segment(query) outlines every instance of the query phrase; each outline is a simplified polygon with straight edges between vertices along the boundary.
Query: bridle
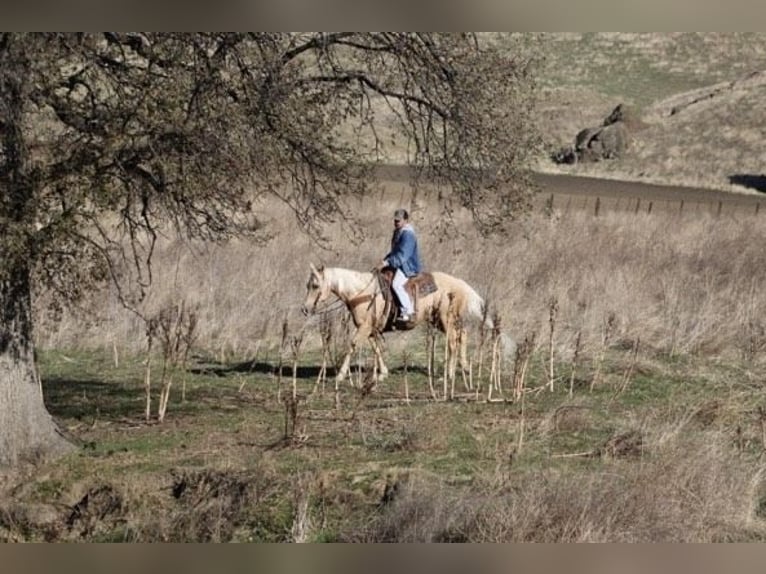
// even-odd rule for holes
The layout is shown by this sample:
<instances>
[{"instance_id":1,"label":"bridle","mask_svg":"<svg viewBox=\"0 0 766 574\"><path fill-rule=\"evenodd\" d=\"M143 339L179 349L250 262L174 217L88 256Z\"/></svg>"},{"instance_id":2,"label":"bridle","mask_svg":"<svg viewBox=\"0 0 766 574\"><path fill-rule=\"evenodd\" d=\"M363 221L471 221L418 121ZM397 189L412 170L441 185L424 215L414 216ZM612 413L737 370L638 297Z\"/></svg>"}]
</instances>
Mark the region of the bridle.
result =
<instances>
[{"instance_id":1,"label":"bridle","mask_svg":"<svg viewBox=\"0 0 766 574\"><path fill-rule=\"evenodd\" d=\"M322 294L320 290L315 299L310 311L309 315L318 315L327 314L341 308L344 304L343 300L338 299L329 303L320 309L316 309Z\"/></svg>"},{"instance_id":2,"label":"bridle","mask_svg":"<svg viewBox=\"0 0 766 574\"><path fill-rule=\"evenodd\" d=\"M338 303L343 303L340 300L329 303L319 310L317 308L319 301L323 294L323 288L317 288L317 293L309 312L305 312L306 315L311 315L326 314L334 310L333 307Z\"/></svg>"}]
</instances>

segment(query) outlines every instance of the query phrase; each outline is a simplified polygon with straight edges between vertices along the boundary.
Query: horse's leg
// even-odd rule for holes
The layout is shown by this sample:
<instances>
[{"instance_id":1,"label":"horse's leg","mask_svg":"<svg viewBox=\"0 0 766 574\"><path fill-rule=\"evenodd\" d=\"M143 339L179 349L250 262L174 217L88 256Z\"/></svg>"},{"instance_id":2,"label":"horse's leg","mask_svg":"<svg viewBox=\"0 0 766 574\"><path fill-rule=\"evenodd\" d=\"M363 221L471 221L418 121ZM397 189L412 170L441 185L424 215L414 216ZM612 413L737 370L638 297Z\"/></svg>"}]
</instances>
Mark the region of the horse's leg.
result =
<instances>
[{"instance_id":1,"label":"horse's leg","mask_svg":"<svg viewBox=\"0 0 766 574\"><path fill-rule=\"evenodd\" d=\"M472 390L472 386L467 374L468 369L467 348L467 331L465 328L461 328L459 334L459 362L461 370L461 374L465 389L468 391Z\"/></svg>"},{"instance_id":2,"label":"horse's leg","mask_svg":"<svg viewBox=\"0 0 766 574\"><path fill-rule=\"evenodd\" d=\"M456 331L455 318L451 308L452 303L451 299L447 309L440 308L440 326L443 331L445 336L444 373L444 401L454 397L455 362L457 337L456 339Z\"/></svg>"},{"instance_id":3,"label":"horse's leg","mask_svg":"<svg viewBox=\"0 0 766 574\"><path fill-rule=\"evenodd\" d=\"M446 315L446 332L448 339L448 361L447 365L449 374L451 392L449 397L454 398L454 388L456 380L456 373L458 361L460 363L463 382L468 391L465 372L465 362L463 354L463 349L465 338L465 330L461 313L462 304L460 299L451 294Z\"/></svg>"},{"instance_id":4,"label":"horse's leg","mask_svg":"<svg viewBox=\"0 0 766 574\"><path fill-rule=\"evenodd\" d=\"M448 389L451 380L455 380L451 376L452 371L451 364L451 357L453 356L454 342L454 328L452 312L451 311L452 299L450 296L445 303L444 298L438 302L434 309L434 323L439 330L444 334L445 338L444 375L444 400L448 400Z\"/></svg>"},{"instance_id":5,"label":"horse's leg","mask_svg":"<svg viewBox=\"0 0 766 574\"><path fill-rule=\"evenodd\" d=\"M341 382L348 376L351 358L356 349L365 339L369 338L370 331L369 327L363 325L358 328L350 343L339 370L336 376L336 381ZM353 380L351 380L351 384L353 387Z\"/></svg>"},{"instance_id":6,"label":"horse's leg","mask_svg":"<svg viewBox=\"0 0 766 574\"><path fill-rule=\"evenodd\" d=\"M388 375L389 371L383 360L382 353L378 339L377 335L374 334L370 336L370 344L373 350L375 359L377 366L378 380L383 381Z\"/></svg>"},{"instance_id":7,"label":"horse's leg","mask_svg":"<svg viewBox=\"0 0 766 574\"><path fill-rule=\"evenodd\" d=\"M454 320L452 321L449 327L448 338L448 362L447 364L449 376L450 392L450 399L454 398L454 390L459 353L461 330Z\"/></svg>"},{"instance_id":8,"label":"horse's leg","mask_svg":"<svg viewBox=\"0 0 766 574\"><path fill-rule=\"evenodd\" d=\"M466 391L472 390L472 386L467 376L468 363L467 356L467 331L464 318L465 312L465 301L461 298L452 297L450 301L448 316L454 340L451 351L452 351L451 373L453 386L455 380L457 364L460 364L461 376Z\"/></svg>"}]
</instances>

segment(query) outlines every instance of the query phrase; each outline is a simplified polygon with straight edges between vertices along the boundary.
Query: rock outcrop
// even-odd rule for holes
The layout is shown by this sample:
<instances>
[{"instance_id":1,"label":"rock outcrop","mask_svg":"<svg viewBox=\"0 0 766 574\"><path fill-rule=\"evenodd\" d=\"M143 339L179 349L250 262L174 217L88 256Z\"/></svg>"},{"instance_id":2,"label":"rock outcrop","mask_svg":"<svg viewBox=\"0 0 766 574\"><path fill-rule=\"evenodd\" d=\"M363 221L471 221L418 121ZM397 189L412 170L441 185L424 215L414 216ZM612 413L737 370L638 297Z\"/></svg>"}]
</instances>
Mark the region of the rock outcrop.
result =
<instances>
[{"instance_id":1,"label":"rock outcrop","mask_svg":"<svg viewBox=\"0 0 766 574\"><path fill-rule=\"evenodd\" d=\"M593 162L609 159L616 159L622 156L629 147L631 134L631 130L639 127L641 123L626 106L620 104L605 118L601 126L586 128L582 130L576 135L574 145L560 150L553 155L553 160L559 163Z\"/></svg>"}]
</instances>

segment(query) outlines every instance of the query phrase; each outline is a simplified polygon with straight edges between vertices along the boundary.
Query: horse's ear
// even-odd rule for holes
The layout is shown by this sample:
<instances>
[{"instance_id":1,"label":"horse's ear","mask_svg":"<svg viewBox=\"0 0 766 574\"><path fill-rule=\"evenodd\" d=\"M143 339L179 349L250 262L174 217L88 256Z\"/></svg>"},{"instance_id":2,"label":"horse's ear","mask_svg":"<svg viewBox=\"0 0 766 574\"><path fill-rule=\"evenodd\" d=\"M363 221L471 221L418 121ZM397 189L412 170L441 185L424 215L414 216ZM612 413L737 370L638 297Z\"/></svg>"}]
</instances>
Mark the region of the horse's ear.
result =
<instances>
[{"instance_id":1,"label":"horse's ear","mask_svg":"<svg viewBox=\"0 0 766 574\"><path fill-rule=\"evenodd\" d=\"M310 268L313 274L319 276L324 269L324 266L320 264L319 268L317 269L312 262L311 264L310 262Z\"/></svg>"}]
</instances>

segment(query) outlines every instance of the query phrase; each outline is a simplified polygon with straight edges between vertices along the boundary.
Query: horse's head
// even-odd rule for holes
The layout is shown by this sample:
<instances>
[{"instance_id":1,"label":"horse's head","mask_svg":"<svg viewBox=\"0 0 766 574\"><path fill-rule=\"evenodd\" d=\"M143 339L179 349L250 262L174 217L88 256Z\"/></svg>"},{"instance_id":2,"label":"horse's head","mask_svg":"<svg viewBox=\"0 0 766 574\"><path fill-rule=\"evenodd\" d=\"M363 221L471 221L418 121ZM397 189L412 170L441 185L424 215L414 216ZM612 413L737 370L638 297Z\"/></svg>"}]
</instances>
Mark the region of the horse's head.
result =
<instances>
[{"instance_id":1,"label":"horse's head","mask_svg":"<svg viewBox=\"0 0 766 574\"><path fill-rule=\"evenodd\" d=\"M313 314L316 310L317 305L321 302L325 301L331 294L330 286L325 277L324 267L320 266L318 269L312 264L310 264L311 272L307 284L307 293L305 301L302 307L302 311L304 315Z\"/></svg>"}]
</instances>

